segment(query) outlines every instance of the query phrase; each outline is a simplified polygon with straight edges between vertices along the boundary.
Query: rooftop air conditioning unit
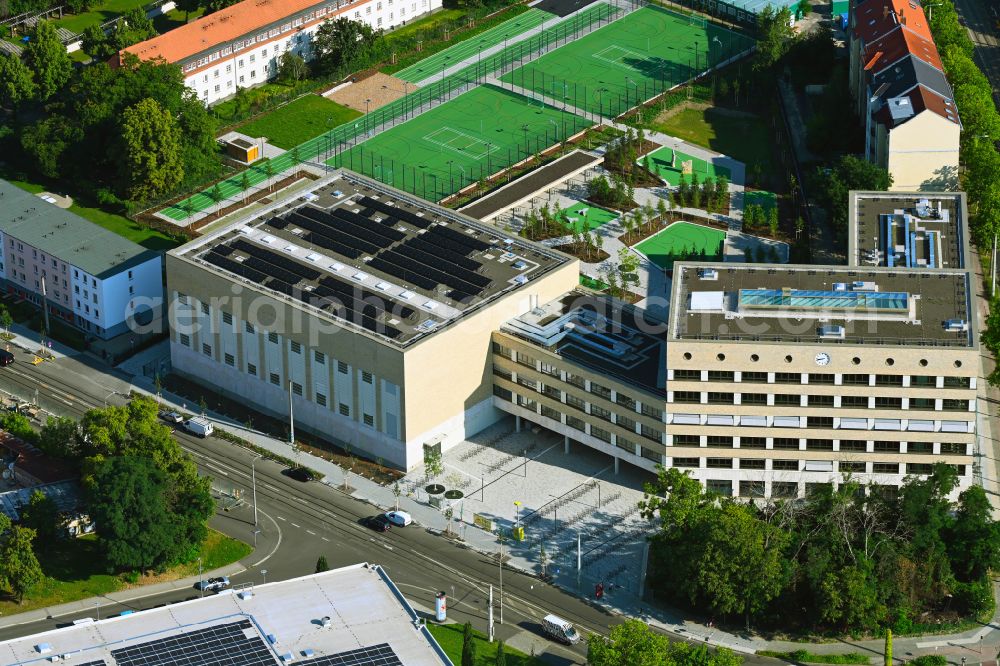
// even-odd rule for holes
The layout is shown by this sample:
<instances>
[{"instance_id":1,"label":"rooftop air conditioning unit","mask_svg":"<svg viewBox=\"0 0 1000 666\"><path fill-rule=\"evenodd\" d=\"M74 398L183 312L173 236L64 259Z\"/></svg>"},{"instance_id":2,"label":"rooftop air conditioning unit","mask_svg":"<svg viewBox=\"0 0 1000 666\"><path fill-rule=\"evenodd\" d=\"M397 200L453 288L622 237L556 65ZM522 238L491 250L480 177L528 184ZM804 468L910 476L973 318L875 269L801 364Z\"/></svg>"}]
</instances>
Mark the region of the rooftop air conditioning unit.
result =
<instances>
[{"instance_id":1,"label":"rooftop air conditioning unit","mask_svg":"<svg viewBox=\"0 0 1000 666\"><path fill-rule=\"evenodd\" d=\"M710 268L702 268L698 270L698 274L701 279L709 281L714 281L718 280L718 275L717 270Z\"/></svg>"},{"instance_id":2,"label":"rooftop air conditioning unit","mask_svg":"<svg viewBox=\"0 0 1000 666\"><path fill-rule=\"evenodd\" d=\"M968 325L967 321L960 319L949 319L944 322L944 330L955 332L963 332L968 330Z\"/></svg>"},{"instance_id":3,"label":"rooftop air conditioning unit","mask_svg":"<svg viewBox=\"0 0 1000 666\"><path fill-rule=\"evenodd\" d=\"M844 339L846 332L845 327L840 325L825 325L818 328L818 337L826 339Z\"/></svg>"},{"instance_id":4,"label":"rooftop air conditioning unit","mask_svg":"<svg viewBox=\"0 0 1000 666\"><path fill-rule=\"evenodd\" d=\"M330 628L332 625L332 618L329 616L324 616L321 620L321 626L324 628Z\"/></svg>"}]
</instances>

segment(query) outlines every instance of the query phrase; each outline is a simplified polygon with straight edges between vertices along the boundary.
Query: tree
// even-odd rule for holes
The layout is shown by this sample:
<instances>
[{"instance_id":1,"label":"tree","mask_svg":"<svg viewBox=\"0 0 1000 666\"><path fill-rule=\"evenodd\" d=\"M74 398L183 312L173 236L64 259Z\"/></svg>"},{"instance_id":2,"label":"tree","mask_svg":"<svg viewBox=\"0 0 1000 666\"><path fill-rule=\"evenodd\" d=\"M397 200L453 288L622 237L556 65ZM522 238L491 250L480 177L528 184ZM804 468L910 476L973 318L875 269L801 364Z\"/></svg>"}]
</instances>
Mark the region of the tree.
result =
<instances>
[{"instance_id":1,"label":"tree","mask_svg":"<svg viewBox=\"0 0 1000 666\"><path fill-rule=\"evenodd\" d=\"M149 570L164 567L176 559L179 554L177 547L178 530L168 509L167 497L168 489L166 475L147 458L128 456L103 459L94 463L92 477L87 486L90 511L96 525L100 543L109 566L116 570L138 570L143 573Z\"/></svg>"},{"instance_id":2,"label":"tree","mask_svg":"<svg viewBox=\"0 0 1000 666\"><path fill-rule=\"evenodd\" d=\"M463 666L476 666L477 656L477 646L472 627L470 622L466 622L463 631L463 640L460 665Z\"/></svg>"},{"instance_id":3,"label":"tree","mask_svg":"<svg viewBox=\"0 0 1000 666\"><path fill-rule=\"evenodd\" d=\"M32 70L20 58L13 55L0 54L0 104L10 107L16 111L23 103L33 99L37 91Z\"/></svg>"},{"instance_id":4,"label":"tree","mask_svg":"<svg viewBox=\"0 0 1000 666\"><path fill-rule=\"evenodd\" d=\"M35 536L35 531L27 527L15 526L11 527L8 522L7 529L0 533L0 584L11 591L19 604L23 601L24 594L43 578L44 574L32 548L32 543Z\"/></svg>"},{"instance_id":5,"label":"tree","mask_svg":"<svg viewBox=\"0 0 1000 666\"><path fill-rule=\"evenodd\" d=\"M278 79L287 83L294 83L306 78L308 71L308 67L302 57L291 51L285 51L279 59L278 72Z\"/></svg>"},{"instance_id":6,"label":"tree","mask_svg":"<svg viewBox=\"0 0 1000 666\"><path fill-rule=\"evenodd\" d=\"M31 495L28 503L21 511L21 521L22 525L33 530L37 536L41 538L41 543L45 546L50 546L58 536L60 519L59 510L54 500L36 488Z\"/></svg>"},{"instance_id":7,"label":"tree","mask_svg":"<svg viewBox=\"0 0 1000 666\"><path fill-rule=\"evenodd\" d=\"M647 624L639 620L630 619L612 628L607 637L595 634L588 637L587 663L593 666L653 666L666 665L670 642L666 636L653 632Z\"/></svg>"},{"instance_id":8,"label":"tree","mask_svg":"<svg viewBox=\"0 0 1000 666\"><path fill-rule=\"evenodd\" d=\"M957 86L955 90L955 103L959 109L962 117L962 136L965 142L984 140L991 144L1000 139L1000 114L993 102L991 90L972 83Z\"/></svg>"},{"instance_id":9,"label":"tree","mask_svg":"<svg viewBox=\"0 0 1000 666\"><path fill-rule=\"evenodd\" d=\"M15 412L7 412L0 415L0 428L14 437L30 443L36 443L38 440L38 435L32 427L29 419L22 414Z\"/></svg>"},{"instance_id":10,"label":"tree","mask_svg":"<svg viewBox=\"0 0 1000 666\"><path fill-rule=\"evenodd\" d=\"M977 581L983 579L990 570L1000 567L1000 530L992 518L991 506L983 488L977 485L972 485L960 494L958 510L955 515L955 520L948 539L951 559L955 566L955 573L962 581Z\"/></svg>"},{"instance_id":11,"label":"tree","mask_svg":"<svg viewBox=\"0 0 1000 666\"><path fill-rule=\"evenodd\" d=\"M144 7L134 7L126 12L115 24L110 40L115 48L115 53L137 43L153 38L158 34L151 19L147 15Z\"/></svg>"},{"instance_id":12,"label":"tree","mask_svg":"<svg viewBox=\"0 0 1000 666\"><path fill-rule=\"evenodd\" d=\"M133 201L148 201L162 196L177 188L182 181L184 172L180 146L181 138L180 128L171 113L160 105L155 99L147 98L132 107L126 108L122 120L121 134L123 163L127 165L126 173L128 179L123 188Z\"/></svg>"},{"instance_id":13,"label":"tree","mask_svg":"<svg viewBox=\"0 0 1000 666\"><path fill-rule=\"evenodd\" d=\"M82 34L82 47L83 51L96 60L103 61L107 60L113 56L116 52L113 44L99 23L94 23L86 27Z\"/></svg>"},{"instance_id":14,"label":"tree","mask_svg":"<svg viewBox=\"0 0 1000 666\"><path fill-rule=\"evenodd\" d=\"M0 304L0 324L4 329L5 336L9 338L10 336L10 328L14 321L10 312L6 305Z\"/></svg>"},{"instance_id":15,"label":"tree","mask_svg":"<svg viewBox=\"0 0 1000 666\"><path fill-rule=\"evenodd\" d=\"M38 441L38 447L47 455L59 458L69 458L75 456L75 437L77 433L77 423L72 418L48 416L39 434Z\"/></svg>"},{"instance_id":16,"label":"tree","mask_svg":"<svg viewBox=\"0 0 1000 666\"><path fill-rule=\"evenodd\" d=\"M830 212L830 219L835 230L842 234L846 233L848 219L848 200L850 190L870 190L883 191L888 190L892 179L887 170L854 155L846 155L841 157L829 174L822 176L820 195Z\"/></svg>"},{"instance_id":17,"label":"tree","mask_svg":"<svg viewBox=\"0 0 1000 666\"><path fill-rule=\"evenodd\" d=\"M794 40L795 34L792 28L791 11L786 7L778 9L770 5L759 12L757 16L757 33L756 52L753 63L753 70L758 73L771 73L774 67L785 54Z\"/></svg>"},{"instance_id":18,"label":"tree","mask_svg":"<svg viewBox=\"0 0 1000 666\"><path fill-rule=\"evenodd\" d=\"M884 666L892 666L892 630L887 628L886 632L884 650Z\"/></svg>"},{"instance_id":19,"label":"tree","mask_svg":"<svg viewBox=\"0 0 1000 666\"><path fill-rule=\"evenodd\" d=\"M507 663L505 649L505 644L503 640L498 640L497 647L496 658L493 666L507 666Z\"/></svg>"},{"instance_id":20,"label":"tree","mask_svg":"<svg viewBox=\"0 0 1000 666\"><path fill-rule=\"evenodd\" d=\"M44 101L50 98L65 85L72 75L72 62L52 23L48 21L38 21L33 34L23 53L25 65L33 72L35 81L38 87L38 97Z\"/></svg>"},{"instance_id":21,"label":"tree","mask_svg":"<svg viewBox=\"0 0 1000 666\"><path fill-rule=\"evenodd\" d=\"M366 23L339 17L321 24L313 39L314 64L321 73L331 73L351 63L362 53L368 50L381 35L381 31L376 30Z\"/></svg>"},{"instance_id":22,"label":"tree","mask_svg":"<svg viewBox=\"0 0 1000 666\"><path fill-rule=\"evenodd\" d=\"M315 569L315 573L320 573L324 572L329 571L329 565L327 559L325 555L322 555L318 558Z\"/></svg>"},{"instance_id":23,"label":"tree","mask_svg":"<svg viewBox=\"0 0 1000 666\"><path fill-rule=\"evenodd\" d=\"M250 188L250 184L249 177L246 171L243 171L240 178L240 186L243 193L243 199L244 203L246 203Z\"/></svg>"},{"instance_id":24,"label":"tree","mask_svg":"<svg viewBox=\"0 0 1000 666\"><path fill-rule=\"evenodd\" d=\"M435 446L424 446L424 458L425 472L428 479L431 479L441 474L443 470L442 460L442 456L439 448Z\"/></svg>"}]
</instances>

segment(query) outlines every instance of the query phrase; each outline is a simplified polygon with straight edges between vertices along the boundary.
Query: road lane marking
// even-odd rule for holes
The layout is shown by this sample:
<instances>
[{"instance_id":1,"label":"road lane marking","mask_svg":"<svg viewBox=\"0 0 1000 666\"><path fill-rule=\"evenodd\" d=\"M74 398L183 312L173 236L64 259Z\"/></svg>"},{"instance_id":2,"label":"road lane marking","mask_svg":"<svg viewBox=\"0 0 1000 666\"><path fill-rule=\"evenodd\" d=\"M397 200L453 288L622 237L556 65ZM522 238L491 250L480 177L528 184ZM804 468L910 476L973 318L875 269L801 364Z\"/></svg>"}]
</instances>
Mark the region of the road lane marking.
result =
<instances>
[{"instance_id":1,"label":"road lane marking","mask_svg":"<svg viewBox=\"0 0 1000 666\"><path fill-rule=\"evenodd\" d=\"M316 536L316 533L311 530L308 530L307 528L306 532L311 535Z\"/></svg>"},{"instance_id":2,"label":"road lane marking","mask_svg":"<svg viewBox=\"0 0 1000 666\"><path fill-rule=\"evenodd\" d=\"M280 515L276 517L280 520L285 521L286 521L286 519Z\"/></svg>"},{"instance_id":3,"label":"road lane marking","mask_svg":"<svg viewBox=\"0 0 1000 666\"><path fill-rule=\"evenodd\" d=\"M321 537L322 540L326 542L330 542L330 539L329 539L325 537Z\"/></svg>"},{"instance_id":4,"label":"road lane marking","mask_svg":"<svg viewBox=\"0 0 1000 666\"><path fill-rule=\"evenodd\" d=\"M290 523L293 527L301 529L301 526L293 522L294 523Z\"/></svg>"}]
</instances>

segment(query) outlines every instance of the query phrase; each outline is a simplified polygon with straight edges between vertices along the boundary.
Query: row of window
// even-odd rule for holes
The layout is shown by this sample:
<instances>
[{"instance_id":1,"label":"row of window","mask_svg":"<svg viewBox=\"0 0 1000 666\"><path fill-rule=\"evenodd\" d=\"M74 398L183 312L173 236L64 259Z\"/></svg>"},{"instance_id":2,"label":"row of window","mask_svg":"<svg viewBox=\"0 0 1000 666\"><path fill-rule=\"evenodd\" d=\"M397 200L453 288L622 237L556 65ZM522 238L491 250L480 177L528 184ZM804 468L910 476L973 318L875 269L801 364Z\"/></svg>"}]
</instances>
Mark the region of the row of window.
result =
<instances>
[{"instance_id":1,"label":"row of window","mask_svg":"<svg viewBox=\"0 0 1000 666\"><path fill-rule=\"evenodd\" d=\"M690 469L732 469L762 471L787 471L796 472L803 471L853 473L890 474L924 475L932 473L933 465L929 463L911 463L848 461L814 461L800 460L727 458L671 457L668 466ZM968 465L951 465L963 477L968 471Z\"/></svg>"},{"instance_id":2,"label":"row of window","mask_svg":"<svg viewBox=\"0 0 1000 666\"><path fill-rule=\"evenodd\" d=\"M883 453L904 453L925 455L934 454L934 442L914 442L850 440L808 439L774 437L769 440L765 437L748 437L744 436L739 438L739 449L763 450L767 449L784 450L833 451L864 453L868 452ZM706 448L736 448L736 438L731 436L712 435L702 436L691 434L673 434L672 439L673 446L702 447L703 443ZM939 453L945 455L967 455L969 445L964 443L940 442Z\"/></svg>"},{"instance_id":3,"label":"row of window","mask_svg":"<svg viewBox=\"0 0 1000 666\"><path fill-rule=\"evenodd\" d=\"M714 404L735 405L739 396L739 405L762 406L802 406L826 408L838 407L836 395L821 395L748 393L683 391L672 391L672 403L687 404ZM839 408L884 409L936 410L936 399L924 397L908 397L904 407L904 398L896 397L857 395L839 396ZM941 411L969 411L971 402L966 399L954 399L944 398L941 403Z\"/></svg>"},{"instance_id":4,"label":"row of window","mask_svg":"<svg viewBox=\"0 0 1000 666\"><path fill-rule=\"evenodd\" d=\"M906 385L904 377L909 377L909 387L937 387L939 377L931 375L899 375L841 374L839 384L837 380L838 375L830 373L740 372L738 380L736 371L708 371L703 374L702 370L684 369L674 369L672 381L703 381L716 382L726 382L823 385L843 385L902 387ZM942 381L944 388L971 389L971 380L967 377L944 376Z\"/></svg>"}]
</instances>

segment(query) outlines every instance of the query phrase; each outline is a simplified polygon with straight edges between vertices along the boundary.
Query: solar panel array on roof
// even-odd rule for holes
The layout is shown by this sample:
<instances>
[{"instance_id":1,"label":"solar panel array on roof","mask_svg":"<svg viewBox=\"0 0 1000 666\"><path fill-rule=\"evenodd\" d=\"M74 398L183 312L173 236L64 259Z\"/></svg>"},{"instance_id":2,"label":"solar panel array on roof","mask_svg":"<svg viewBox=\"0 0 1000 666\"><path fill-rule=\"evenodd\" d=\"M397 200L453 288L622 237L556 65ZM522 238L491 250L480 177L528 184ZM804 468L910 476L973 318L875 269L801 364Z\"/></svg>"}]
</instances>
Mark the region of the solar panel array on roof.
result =
<instances>
[{"instance_id":1,"label":"solar panel array on roof","mask_svg":"<svg viewBox=\"0 0 1000 666\"><path fill-rule=\"evenodd\" d=\"M393 206L364 195L359 201L362 206L382 212L390 217L402 220L422 229L427 229L433 224L433 220L419 216L411 212L396 206Z\"/></svg>"},{"instance_id":2,"label":"solar panel array on roof","mask_svg":"<svg viewBox=\"0 0 1000 666\"><path fill-rule=\"evenodd\" d=\"M843 291L781 289L740 289L739 294L739 303L740 307L759 308L769 308L863 310L875 310L905 312L909 310L909 295L905 292Z\"/></svg>"},{"instance_id":3,"label":"solar panel array on roof","mask_svg":"<svg viewBox=\"0 0 1000 666\"><path fill-rule=\"evenodd\" d=\"M253 627L248 619L237 622L184 633L112 651L111 656L119 666L211 666L219 664L227 664L233 666L274 666L275 658L260 637L247 638L243 631Z\"/></svg>"},{"instance_id":4,"label":"solar panel array on roof","mask_svg":"<svg viewBox=\"0 0 1000 666\"><path fill-rule=\"evenodd\" d=\"M250 256L243 263L275 277L289 284L294 285L303 280L315 280L320 276L320 272L313 268L302 264L292 259L245 240L238 239L231 244L233 248Z\"/></svg>"},{"instance_id":5,"label":"solar panel array on roof","mask_svg":"<svg viewBox=\"0 0 1000 666\"><path fill-rule=\"evenodd\" d=\"M205 260L218 267L238 275L258 284L265 285L270 276L258 270L231 259L221 254L215 248L205 255Z\"/></svg>"},{"instance_id":6,"label":"solar panel array on roof","mask_svg":"<svg viewBox=\"0 0 1000 666\"><path fill-rule=\"evenodd\" d=\"M308 207L292 213L289 218L290 222L311 232L305 240L311 240L317 236L325 237L325 239L338 242L353 248L360 254L374 254L380 249L380 245L370 240L365 232L346 228L336 228L330 224L317 221L311 216L304 215L302 211L308 211Z\"/></svg>"},{"instance_id":7,"label":"solar panel array on roof","mask_svg":"<svg viewBox=\"0 0 1000 666\"><path fill-rule=\"evenodd\" d=\"M300 666L402 666L402 663L389 645L384 643L378 645L316 658L300 662Z\"/></svg>"},{"instance_id":8,"label":"solar panel array on roof","mask_svg":"<svg viewBox=\"0 0 1000 666\"><path fill-rule=\"evenodd\" d=\"M105 660L97 660L95 661L85 662L85 663L74 665L77 666L106 666Z\"/></svg>"},{"instance_id":9,"label":"solar panel array on roof","mask_svg":"<svg viewBox=\"0 0 1000 666\"><path fill-rule=\"evenodd\" d=\"M442 225L438 225L431 228L429 233L437 237L434 242L436 242L443 238L451 242L447 244L457 251L462 252L456 246L464 246L466 249L463 254L467 255L474 251L481 251L489 249L491 245L474 237L469 234L459 232L447 226Z\"/></svg>"},{"instance_id":10,"label":"solar panel array on roof","mask_svg":"<svg viewBox=\"0 0 1000 666\"><path fill-rule=\"evenodd\" d=\"M385 311L380 302L374 303L365 303L355 297L352 286L330 277L320 279L320 285L310 292L311 298L307 302L332 312L342 318L362 326L367 329L395 339L402 335L402 331L377 319L378 315L384 315ZM413 310L404 306L400 308L409 312L412 316Z\"/></svg>"}]
</instances>

